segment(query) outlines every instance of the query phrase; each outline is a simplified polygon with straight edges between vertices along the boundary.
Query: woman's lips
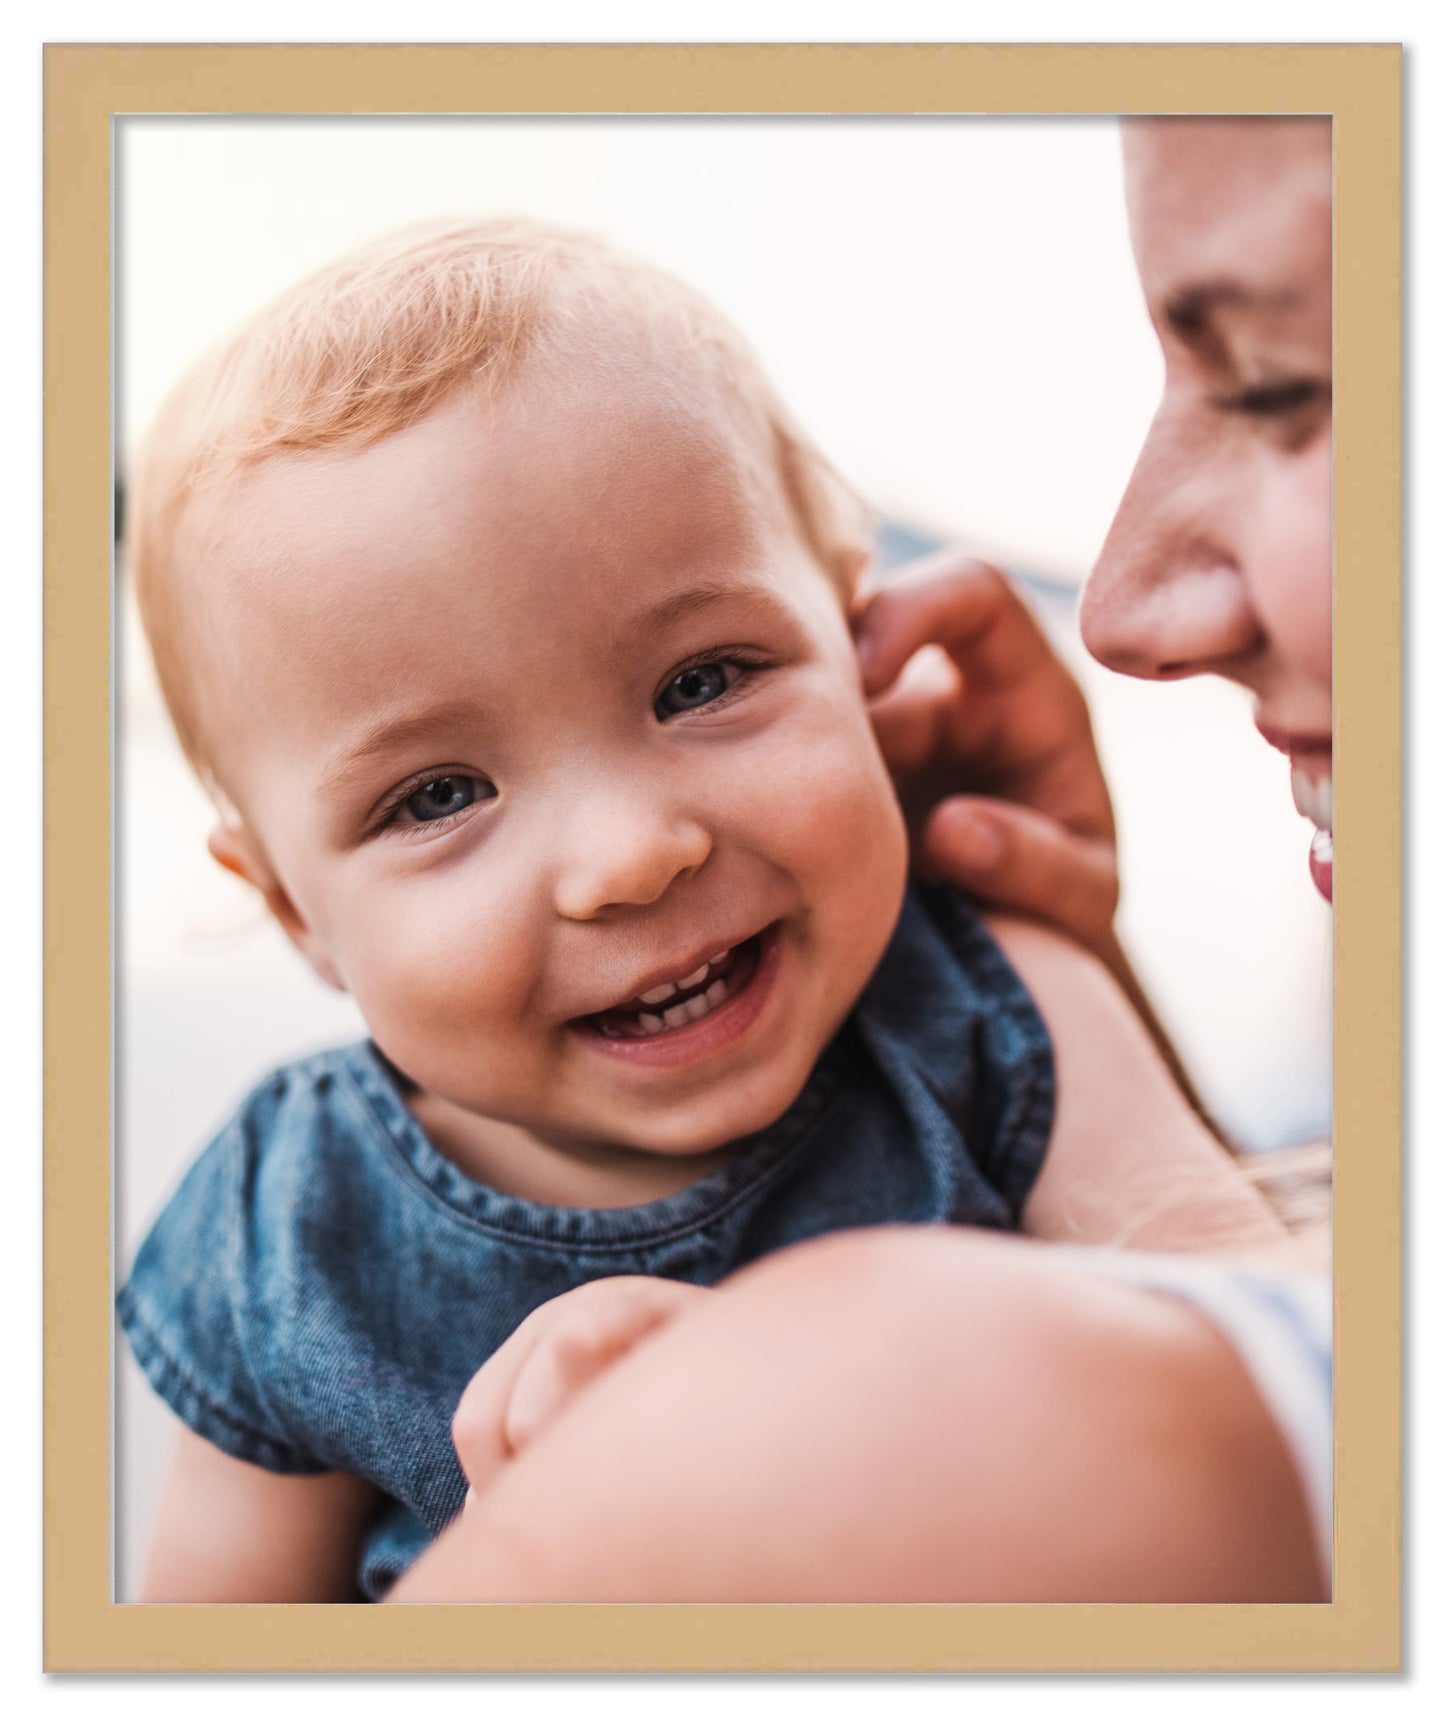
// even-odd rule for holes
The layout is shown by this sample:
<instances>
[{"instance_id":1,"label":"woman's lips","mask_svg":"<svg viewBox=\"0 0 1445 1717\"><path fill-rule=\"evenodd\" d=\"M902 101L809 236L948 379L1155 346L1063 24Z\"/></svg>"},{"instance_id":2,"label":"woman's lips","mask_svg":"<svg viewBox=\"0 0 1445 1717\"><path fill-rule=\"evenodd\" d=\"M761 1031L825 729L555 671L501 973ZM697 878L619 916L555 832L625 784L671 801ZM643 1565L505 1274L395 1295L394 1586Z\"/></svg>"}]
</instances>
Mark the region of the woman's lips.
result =
<instances>
[{"instance_id":1,"label":"woman's lips","mask_svg":"<svg viewBox=\"0 0 1445 1717\"><path fill-rule=\"evenodd\" d=\"M701 1016L661 1030L637 1035L616 1035L601 1028L602 1015L574 1021L569 1028L588 1046L623 1063L641 1069L670 1069L694 1064L733 1046L750 1030L760 1016L774 988L782 952L781 926L776 922L737 949L739 986Z\"/></svg>"},{"instance_id":2,"label":"woman's lips","mask_svg":"<svg viewBox=\"0 0 1445 1717\"><path fill-rule=\"evenodd\" d=\"M1333 840L1331 831L1321 829L1316 831L1311 844L1309 862L1312 879L1325 900L1332 903Z\"/></svg>"},{"instance_id":3,"label":"woman's lips","mask_svg":"<svg viewBox=\"0 0 1445 1717\"><path fill-rule=\"evenodd\" d=\"M1292 761L1291 784L1295 806L1299 813L1314 824L1316 831L1312 839L1309 860L1312 879L1325 899L1332 902L1333 824L1332 776L1327 758L1323 769L1307 769Z\"/></svg>"}]
</instances>

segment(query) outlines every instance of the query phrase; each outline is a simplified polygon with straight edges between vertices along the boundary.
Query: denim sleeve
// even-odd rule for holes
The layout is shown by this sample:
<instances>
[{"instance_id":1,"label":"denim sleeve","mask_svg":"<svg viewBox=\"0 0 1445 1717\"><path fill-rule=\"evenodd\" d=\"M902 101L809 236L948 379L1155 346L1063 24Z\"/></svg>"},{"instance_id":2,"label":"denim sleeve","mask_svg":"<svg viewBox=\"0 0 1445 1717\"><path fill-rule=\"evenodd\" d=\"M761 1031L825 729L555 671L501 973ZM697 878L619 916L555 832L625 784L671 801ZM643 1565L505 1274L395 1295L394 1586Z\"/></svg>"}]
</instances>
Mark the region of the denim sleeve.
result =
<instances>
[{"instance_id":1,"label":"denim sleeve","mask_svg":"<svg viewBox=\"0 0 1445 1717\"><path fill-rule=\"evenodd\" d=\"M982 1176L1007 1203L1016 1224L1043 1165L1054 1125L1056 1101L1055 1064L1048 1029L1032 997L985 922L979 909L963 896L945 887L922 890L930 913L950 943L958 963L958 992L934 1023L961 1027L970 1052L956 1087L947 1093Z\"/></svg>"},{"instance_id":2,"label":"denim sleeve","mask_svg":"<svg viewBox=\"0 0 1445 1717\"><path fill-rule=\"evenodd\" d=\"M241 1274L245 1138L235 1122L215 1140L192 1167L141 1246L130 1275L116 1302L120 1321L139 1364L158 1394L189 1428L226 1453L278 1474L312 1474L328 1470L328 1465L296 1446L270 1406L249 1346L248 1293Z\"/></svg>"}]
</instances>

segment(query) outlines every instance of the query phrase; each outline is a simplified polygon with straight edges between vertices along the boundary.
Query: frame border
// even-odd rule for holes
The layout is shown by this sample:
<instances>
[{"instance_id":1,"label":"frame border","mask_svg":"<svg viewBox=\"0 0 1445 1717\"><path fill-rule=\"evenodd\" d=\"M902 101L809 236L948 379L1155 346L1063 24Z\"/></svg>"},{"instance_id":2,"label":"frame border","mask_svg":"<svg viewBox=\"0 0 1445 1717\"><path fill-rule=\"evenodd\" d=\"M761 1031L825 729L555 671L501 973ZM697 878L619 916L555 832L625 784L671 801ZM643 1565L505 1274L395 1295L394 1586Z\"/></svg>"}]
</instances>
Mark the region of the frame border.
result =
<instances>
[{"instance_id":1,"label":"frame border","mask_svg":"<svg viewBox=\"0 0 1445 1717\"><path fill-rule=\"evenodd\" d=\"M46 47L44 58L45 1106L44 1667L51 1671L1095 1671L1397 1670L1400 1666L1400 444L1401 51L1399 45L72 45ZM58 788L74 776L110 781L111 122L124 114L918 115L1328 112L1334 118L1336 390L1335 766L1348 816L1335 854L1336 1569L1330 1605L147 1606L111 1603L111 884L108 843L95 838L93 799L75 807Z\"/></svg>"}]
</instances>

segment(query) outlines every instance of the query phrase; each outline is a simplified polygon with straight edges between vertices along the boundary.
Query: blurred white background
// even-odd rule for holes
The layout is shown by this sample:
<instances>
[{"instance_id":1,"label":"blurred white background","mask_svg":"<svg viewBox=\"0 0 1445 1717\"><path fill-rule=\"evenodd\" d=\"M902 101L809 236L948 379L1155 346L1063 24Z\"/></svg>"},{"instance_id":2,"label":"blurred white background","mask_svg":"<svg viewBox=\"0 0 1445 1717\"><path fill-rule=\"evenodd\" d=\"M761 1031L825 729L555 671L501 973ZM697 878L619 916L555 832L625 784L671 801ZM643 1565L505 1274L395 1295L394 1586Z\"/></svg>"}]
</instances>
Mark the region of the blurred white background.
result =
<instances>
[{"instance_id":1,"label":"blurred white background","mask_svg":"<svg viewBox=\"0 0 1445 1717\"><path fill-rule=\"evenodd\" d=\"M120 123L117 153L118 478L161 397L215 335L301 274L395 225L435 215L520 209L595 229L696 282L743 328L794 410L833 459L889 517L924 534L960 539L1064 587L1081 579L1098 549L1151 413L1161 375L1128 252L1115 123L1105 120L133 120ZM1214 1111L1236 1136L1259 1147L1326 1133L1329 1125L1329 919L1305 871L1309 830L1291 808L1285 763L1258 743L1243 694L1215 683L1153 687L1111 678L1077 652L1067 591L1044 599L1085 679L1118 806L1126 878L1124 928L1142 974ZM117 1269L120 1273L186 1161L269 1064L362 1030L351 1005L320 987L205 849L208 809L174 748L127 595L119 609ZM133 1598L169 1422L119 1344L117 1598Z\"/></svg>"}]
</instances>

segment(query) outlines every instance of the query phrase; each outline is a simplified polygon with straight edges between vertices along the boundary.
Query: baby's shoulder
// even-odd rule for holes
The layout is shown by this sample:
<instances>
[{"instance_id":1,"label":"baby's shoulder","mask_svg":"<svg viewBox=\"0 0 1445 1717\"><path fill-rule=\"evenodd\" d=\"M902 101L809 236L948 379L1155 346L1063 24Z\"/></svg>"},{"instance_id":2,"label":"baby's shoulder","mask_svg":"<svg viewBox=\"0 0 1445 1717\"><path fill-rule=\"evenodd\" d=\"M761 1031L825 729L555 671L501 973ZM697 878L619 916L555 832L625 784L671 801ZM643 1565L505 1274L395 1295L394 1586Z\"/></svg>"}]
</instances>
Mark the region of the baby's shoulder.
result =
<instances>
[{"instance_id":1,"label":"baby's shoulder","mask_svg":"<svg viewBox=\"0 0 1445 1717\"><path fill-rule=\"evenodd\" d=\"M273 1068L254 1084L219 1131L215 1143L229 1140L234 1148L261 1153L284 1152L288 1146L316 1147L337 1131L372 1130L375 1122L364 1097L365 1082L372 1074L377 1052L366 1042L357 1042L318 1051Z\"/></svg>"},{"instance_id":2,"label":"baby's shoulder","mask_svg":"<svg viewBox=\"0 0 1445 1717\"><path fill-rule=\"evenodd\" d=\"M175 1234L208 1235L218 1250L236 1237L254 1240L269 1231L306 1224L316 1209L326 1209L333 1195L332 1183L350 1163L354 1177L359 1142L378 1129L355 1077L370 1047L356 1043L312 1054L271 1070L250 1089L191 1164L168 1201L157 1229Z\"/></svg>"},{"instance_id":3,"label":"baby's shoulder","mask_svg":"<svg viewBox=\"0 0 1445 1717\"><path fill-rule=\"evenodd\" d=\"M255 1085L190 1166L149 1228L117 1299L117 1313L137 1359L161 1397L193 1430L229 1453L277 1472L310 1474L335 1463L299 1431L291 1380L307 1373L295 1358L346 1252L350 1213L341 1162L347 1147L355 1160L358 1105L348 1067L365 1045L311 1056L275 1070Z\"/></svg>"},{"instance_id":4,"label":"baby's shoulder","mask_svg":"<svg viewBox=\"0 0 1445 1717\"><path fill-rule=\"evenodd\" d=\"M868 1003L913 1034L940 1041L935 1047L973 1042L970 1032L1021 1034L1035 1053L1047 1052L1048 1034L1033 998L991 923L977 904L951 887L912 881L909 885L894 934L866 994Z\"/></svg>"}]
</instances>

